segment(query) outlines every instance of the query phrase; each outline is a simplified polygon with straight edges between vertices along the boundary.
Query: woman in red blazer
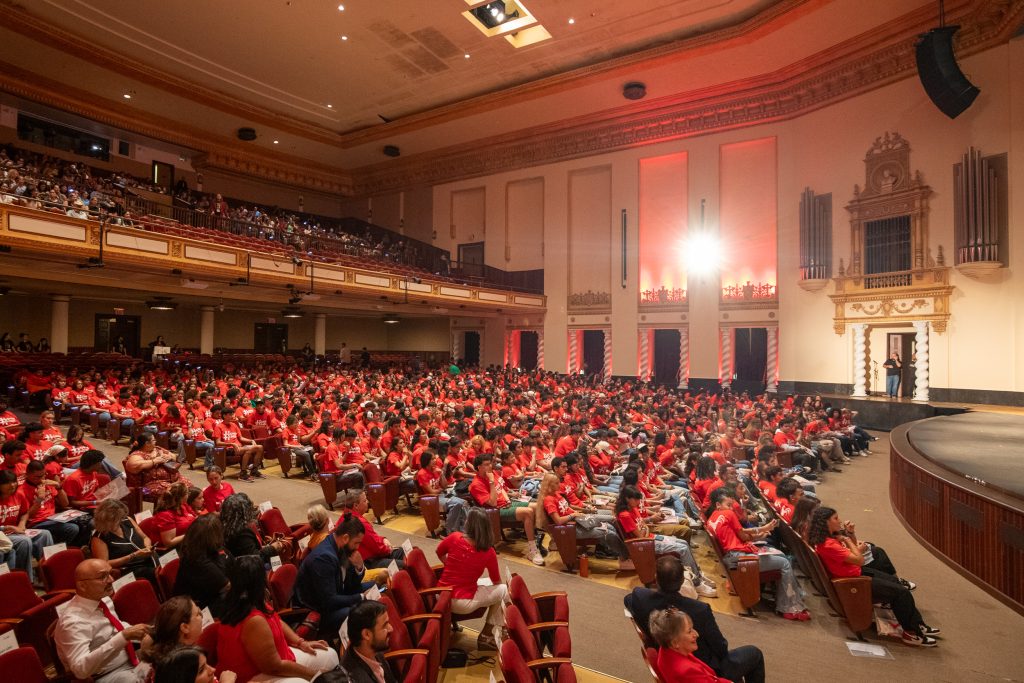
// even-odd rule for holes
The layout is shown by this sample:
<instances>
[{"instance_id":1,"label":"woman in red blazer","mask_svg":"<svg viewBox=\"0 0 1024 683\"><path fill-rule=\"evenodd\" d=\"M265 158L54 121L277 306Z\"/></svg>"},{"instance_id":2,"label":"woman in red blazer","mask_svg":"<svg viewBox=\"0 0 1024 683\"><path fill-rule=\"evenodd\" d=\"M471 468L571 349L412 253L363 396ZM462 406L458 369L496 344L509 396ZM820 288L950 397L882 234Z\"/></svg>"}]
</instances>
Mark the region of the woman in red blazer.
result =
<instances>
[{"instance_id":1,"label":"woman in red blazer","mask_svg":"<svg viewBox=\"0 0 1024 683\"><path fill-rule=\"evenodd\" d=\"M650 616L649 628L652 636L659 645L657 660L655 665L659 676L665 683L729 683L728 679L717 677L712 668L694 656L697 646L698 633L694 630L691 619L685 612L674 609L653 611Z\"/></svg>"}]
</instances>

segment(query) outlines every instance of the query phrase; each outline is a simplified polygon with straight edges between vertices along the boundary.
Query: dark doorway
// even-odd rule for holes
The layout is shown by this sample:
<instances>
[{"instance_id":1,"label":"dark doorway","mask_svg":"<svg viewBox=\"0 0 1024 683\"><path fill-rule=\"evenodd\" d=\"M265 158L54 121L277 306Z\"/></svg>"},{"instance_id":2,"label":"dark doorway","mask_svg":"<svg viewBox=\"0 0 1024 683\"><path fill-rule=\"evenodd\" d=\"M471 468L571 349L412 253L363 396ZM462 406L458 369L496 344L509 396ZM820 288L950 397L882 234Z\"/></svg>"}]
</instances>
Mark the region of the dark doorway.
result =
<instances>
[{"instance_id":1,"label":"dark doorway","mask_svg":"<svg viewBox=\"0 0 1024 683\"><path fill-rule=\"evenodd\" d=\"M169 194L174 185L175 179L175 170L174 166L168 163L154 160L152 163L152 174L151 181L153 185L164 188Z\"/></svg>"},{"instance_id":2,"label":"dark doorway","mask_svg":"<svg viewBox=\"0 0 1024 683\"><path fill-rule=\"evenodd\" d=\"M885 360L889 359L892 353L898 353L901 360L900 384L898 393L899 397L912 397L916 380L916 374L914 366L915 343L915 333L888 333ZM885 369L879 365L879 385L877 394L885 394Z\"/></svg>"},{"instance_id":3,"label":"dark doorway","mask_svg":"<svg viewBox=\"0 0 1024 683\"><path fill-rule=\"evenodd\" d=\"M755 386L758 392L764 390L767 360L767 328L737 328L735 332L735 372L737 381ZM744 390L751 390L745 386Z\"/></svg>"},{"instance_id":4,"label":"dark doorway","mask_svg":"<svg viewBox=\"0 0 1024 683\"><path fill-rule=\"evenodd\" d=\"M602 375L604 372L604 332L600 330L584 330L583 335L583 364L584 374L589 375Z\"/></svg>"},{"instance_id":5,"label":"dark doorway","mask_svg":"<svg viewBox=\"0 0 1024 683\"><path fill-rule=\"evenodd\" d=\"M679 356L680 334L678 329L656 329L654 336L654 365L653 369L654 381L659 384L678 386L679 374Z\"/></svg>"},{"instance_id":6,"label":"dark doorway","mask_svg":"<svg viewBox=\"0 0 1024 683\"><path fill-rule=\"evenodd\" d=\"M128 355L138 357L139 353L141 329L141 320L140 316L96 314L94 330L94 350L101 352L112 352L116 350L119 339L123 339Z\"/></svg>"},{"instance_id":7,"label":"dark doorway","mask_svg":"<svg viewBox=\"0 0 1024 683\"><path fill-rule=\"evenodd\" d=\"M470 277L484 277L484 242L477 242L458 245L458 258L459 262L458 266L461 271L462 275Z\"/></svg>"},{"instance_id":8,"label":"dark doorway","mask_svg":"<svg viewBox=\"0 0 1024 683\"><path fill-rule=\"evenodd\" d=\"M522 331L519 336L520 342L520 366L523 370L532 371L537 368L538 356L538 336L536 332L532 331Z\"/></svg>"},{"instance_id":9,"label":"dark doorway","mask_svg":"<svg viewBox=\"0 0 1024 683\"><path fill-rule=\"evenodd\" d=\"M268 353L275 354L288 352L288 324L264 323L254 323L254 343L253 347L255 353Z\"/></svg>"},{"instance_id":10,"label":"dark doorway","mask_svg":"<svg viewBox=\"0 0 1024 683\"><path fill-rule=\"evenodd\" d=\"M464 333L463 354L463 367L479 366L480 362L480 344L481 340L480 333L476 331L467 331Z\"/></svg>"}]
</instances>

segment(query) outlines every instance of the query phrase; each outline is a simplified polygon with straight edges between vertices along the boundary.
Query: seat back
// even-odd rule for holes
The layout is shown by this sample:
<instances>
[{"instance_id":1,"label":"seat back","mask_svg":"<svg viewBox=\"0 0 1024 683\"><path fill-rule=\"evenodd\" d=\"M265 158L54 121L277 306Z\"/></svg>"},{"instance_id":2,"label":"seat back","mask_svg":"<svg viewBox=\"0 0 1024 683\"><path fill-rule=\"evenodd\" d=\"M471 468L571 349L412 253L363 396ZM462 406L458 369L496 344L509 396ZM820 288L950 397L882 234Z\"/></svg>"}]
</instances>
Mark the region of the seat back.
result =
<instances>
[{"instance_id":1,"label":"seat back","mask_svg":"<svg viewBox=\"0 0 1024 683\"><path fill-rule=\"evenodd\" d=\"M268 582L274 607L278 610L282 610L290 606L297 577L298 568L293 564L284 564L272 571L269 577Z\"/></svg>"},{"instance_id":2,"label":"seat back","mask_svg":"<svg viewBox=\"0 0 1024 683\"><path fill-rule=\"evenodd\" d=\"M0 576L0 596L4 596L0 603L0 618L15 618L32 608L42 604L41 600L34 590L26 572L11 572Z\"/></svg>"},{"instance_id":3,"label":"seat back","mask_svg":"<svg viewBox=\"0 0 1024 683\"><path fill-rule=\"evenodd\" d=\"M0 655L0 671L4 671L4 679L11 681L16 681L20 683L48 683L48 679L41 661L34 648L28 647L18 647Z\"/></svg>"},{"instance_id":4,"label":"seat back","mask_svg":"<svg viewBox=\"0 0 1024 683\"><path fill-rule=\"evenodd\" d=\"M69 548L52 555L39 563L44 583L49 591L66 590L75 590L75 585L74 575L76 567L85 559L84 554L80 548Z\"/></svg>"},{"instance_id":5,"label":"seat back","mask_svg":"<svg viewBox=\"0 0 1024 683\"><path fill-rule=\"evenodd\" d=\"M665 680L662 676L657 664L658 660L658 649L648 647L643 650L645 662L646 662L649 670L656 683L661 683Z\"/></svg>"},{"instance_id":6,"label":"seat back","mask_svg":"<svg viewBox=\"0 0 1024 683\"><path fill-rule=\"evenodd\" d=\"M537 679L526 665L526 661L514 640L510 638L502 642L500 653L500 667L506 683L536 683Z\"/></svg>"},{"instance_id":7,"label":"seat back","mask_svg":"<svg viewBox=\"0 0 1024 683\"><path fill-rule=\"evenodd\" d=\"M509 593L513 604L527 624L534 624L543 621L541 617L539 607L526 585L524 580L517 574L513 575L509 583ZM528 653L524 652L524 656Z\"/></svg>"},{"instance_id":8,"label":"seat back","mask_svg":"<svg viewBox=\"0 0 1024 683\"><path fill-rule=\"evenodd\" d=\"M408 630L402 620L402 615L398 608L390 597L386 595L381 597L380 601L387 609L389 622L392 626L392 631L389 638L389 645L391 650L409 649L414 647L412 639Z\"/></svg>"},{"instance_id":9,"label":"seat back","mask_svg":"<svg viewBox=\"0 0 1024 683\"><path fill-rule=\"evenodd\" d=\"M152 585L148 580L140 579L121 587L112 597L116 613L123 622L132 625L146 623L152 623L160 606L160 602Z\"/></svg>"},{"instance_id":10,"label":"seat back","mask_svg":"<svg viewBox=\"0 0 1024 683\"><path fill-rule=\"evenodd\" d=\"M174 587L180 564L180 560L176 558L165 565L158 568L157 573L158 582L163 598L166 600L174 595Z\"/></svg>"},{"instance_id":11,"label":"seat back","mask_svg":"<svg viewBox=\"0 0 1024 683\"><path fill-rule=\"evenodd\" d=\"M394 600L396 605L403 616L410 616L427 612L422 596L418 593L407 571L401 570L392 577L390 593Z\"/></svg>"},{"instance_id":12,"label":"seat back","mask_svg":"<svg viewBox=\"0 0 1024 683\"><path fill-rule=\"evenodd\" d=\"M519 651L528 662L541 658L542 654L538 642L527 626L519 609L513 604L506 607L505 619L510 638L516 643Z\"/></svg>"},{"instance_id":13,"label":"seat back","mask_svg":"<svg viewBox=\"0 0 1024 683\"><path fill-rule=\"evenodd\" d=\"M261 530L264 535L269 537L276 533L282 534L286 536L290 535L291 531L280 510L276 507L272 507L260 515L258 521Z\"/></svg>"},{"instance_id":14,"label":"seat back","mask_svg":"<svg viewBox=\"0 0 1024 683\"><path fill-rule=\"evenodd\" d=\"M405 557L405 567L411 578L413 583L417 589L429 588L435 586L437 582L437 577L428 562L423 551L419 548L413 548L412 552L408 553Z\"/></svg>"}]
</instances>

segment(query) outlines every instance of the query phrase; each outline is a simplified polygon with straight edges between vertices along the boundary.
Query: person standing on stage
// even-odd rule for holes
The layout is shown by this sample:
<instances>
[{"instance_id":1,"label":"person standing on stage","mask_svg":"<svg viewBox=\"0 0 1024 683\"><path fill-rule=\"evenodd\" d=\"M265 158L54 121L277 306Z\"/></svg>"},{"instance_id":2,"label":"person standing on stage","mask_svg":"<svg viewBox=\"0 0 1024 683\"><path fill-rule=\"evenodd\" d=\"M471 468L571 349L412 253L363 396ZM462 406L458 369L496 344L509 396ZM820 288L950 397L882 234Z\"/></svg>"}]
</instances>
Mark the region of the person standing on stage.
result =
<instances>
[{"instance_id":1,"label":"person standing on stage","mask_svg":"<svg viewBox=\"0 0 1024 683\"><path fill-rule=\"evenodd\" d=\"M893 352L883 365L886 370L886 387L887 395L891 398L896 398L900 384L902 364L898 353Z\"/></svg>"}]
</instances>

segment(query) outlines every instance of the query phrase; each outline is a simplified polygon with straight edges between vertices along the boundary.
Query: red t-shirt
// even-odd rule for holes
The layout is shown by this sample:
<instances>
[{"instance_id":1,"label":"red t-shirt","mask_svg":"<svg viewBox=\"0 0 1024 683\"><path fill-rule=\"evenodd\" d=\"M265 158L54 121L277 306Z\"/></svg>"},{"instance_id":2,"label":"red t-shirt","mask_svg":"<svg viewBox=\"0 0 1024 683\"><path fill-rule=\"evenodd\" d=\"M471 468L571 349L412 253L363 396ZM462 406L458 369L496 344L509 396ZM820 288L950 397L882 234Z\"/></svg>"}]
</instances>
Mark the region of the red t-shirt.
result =
<instances>
[{"instance_id":1,"label":"red t-shirt","mask_svg":"<svg viewBox=\"0 0 1024 683\"><path fill-rule=\"evenodd\" d=\"M234 493L232 486L226 482L221 482L220 488L215 490L212 485L206 487L203 491L204 508L211 513L219 512L222 504L226 498Z\"/></svg>"},{"instance_id":2,"label":"red t-shirt","mask_svg":"<svg viewBox=\"0 0 1024 683\"><path fill-rule=\"evenodd\" d=\"M385 465L385 476L401 476L403 469L399 467L400 464L404 457L404 455L396 451L391 451L388 456Z\"/></svg>"},{"instance_id":3,"label":"red t-shirt","mask_svg":"<svg viewBox=\"0 0 1024 683\"><path fill-rule=\"evenodd\" d=\"M46 492L45 498L41 501L38 509L35 514L31 515L28 521L30 526L43 521L56 513L56 500L60 494L54 486L45 486ZM22 496L25 506L31 506L34 502L36 495L36 487L26 482L20 485L17 490L19 496Z\"/></svg>"},{"instance_id":4,"label":"red t-shirt","mask_svg":"<svg viewBox=\"0 0 1024 683\"><path fill-rule=\"evenodd\" d=\"M77 469L66 478L63 484L63 488L70 501L82 500L95 502L95 491L110 482L110 476L100 473L85 473L81 469Z\"/></svg>"},{"instance_id":5,"label":"red t-shirt","mask_svg":"<svg viewBox=\"0 0 1024 683\"><path fill-rule=\"evenodd\" d=\"M240 429L235 422L230 424L222 422L215 426L213 430L215 441L230 444L238 444L241 434Z\"/></svg>"},{"instance_id":6,"label":"red t-shirt","mask_svg":"<svg viewBox=\"0 0 1024 683\"><path fill-rule=\"evenodd\" d=\"M154 515L154 524L162 536L165 531L173 530L175 536L179 536L184 535L190 525L196 518L191 509L184 505L181 513L175 510L164 510Z\"/></svg>"},{"instance_id":7,"label":"red t-shirt","mask_svg":"<svg viewBox=\"0 0 1024 683\"><path fill-rule=\"evenodd\" d=\"M795 508L787 499L779 497L772 502L774 507L781 518L788 523L791 522L795 509Z\"/></svg>"},{"instance_id":8,"label":"red t-shirt","mask_svg":"<svg viewBox=\"0 0 1024 683\"><path fill-rule=\"evenodd\" d=\"M766 480L760 480L757 484L764 496L770 503L774 504L776 497L776 484Z\"/></svg>"},{"instance_id":9,"label":"red t-shirt","mask_svg":"<svg viewBox=\"0 0 1024 683\"><path fill-rule=\"evenodd\" d=\"M420 493L426 495L434 495L429 493L430 490L440 490L441 474L440 469L427 468L418 470L416 476L416 480Z\"/></svg>"},{"instance_id":10,"label":"red t-shirt","mask_svg":"<svg viewBox=\"0 0 1024 683\"><path fill-rule=\"evenodd\" d=\"M473 480L470 486L470 492L477 504L482 506L489 505L491 488L489 481L478 475ZM500 476L496 475L494 484L497 488L496 504L495 507L500 508L506 507L511 504Z\"/></svg>"},{"instance_id":11,"label":"red t-shirt","mask_svg":"<svg viewBox=\"0 0 1024 683\"><path fill-rule=\"evenodd\" d=\"M456 599L470 599L474 597L478 586L477 581L486 570L491 581L496 585L501 582L496 553L492 547L480 552L460 532L452 532L440 543L436 551L439 556L445 555L444 568L438 582L439 586L453 586L452 597Z\"/></svg>"},{"instance_id":12,"label":"red t-shirt","mask_svg":"<svg viewBox=\"0 0 1024 683\"><path fill-rule=\"evenodd\" d=\"M753 553L757 552L754 546L741 540L740 534L742 527L736 514L731 510L715 510L707 521L707 528L716 536L723 553L734 551Z\"/></svg>"},{"instance_id":13,"label":"red t-shirt","mask_svg":"<svg viewBox=\"0 0 1024 683\"><path fill-rule=\"evenodd\" d=\"M618 513L617 517L625 535L628 537L645 537L641 532L641 525L644 524L642 516L642 509L638 507L631 510L624 510Z\"/></svg>"},{"instance_id":14,"label":"red t-shirt","mask_svg":"<svg viewBox=\"0 0 1024 683\"><path fill-rule=\"evenodd\" d=\"M861 567L855 564L850 564L845 561L850 554L849 549L835 538L830 537L815 546L815 550L830 576L835 578L856 577L862 575Z\"/></svg>"},{"instance_id":15,"label":"red t-shirt","mask_svg":"<svg viewBox=\"0 0 1024 683\"><path fill-rule=\"evenodd\" d=\"M544 508L548 515L554 520L553 514L557 514L563 517L573 512L568 500L558 492L545 497L543 502Z\"/></svg>"},{"instance_id":16,"label":"red t-shirt","mask_svg":"<svg viewBox=\"0 0 1024 683\"><path fill-rule=\"evenodd\" d=\"M31 502L26 500L16 492L5 498L0 498L0 527L7 526L16 526L24 513L29 509Z\"/></svg>"}]
</instances>

